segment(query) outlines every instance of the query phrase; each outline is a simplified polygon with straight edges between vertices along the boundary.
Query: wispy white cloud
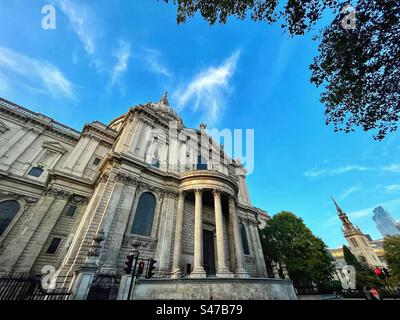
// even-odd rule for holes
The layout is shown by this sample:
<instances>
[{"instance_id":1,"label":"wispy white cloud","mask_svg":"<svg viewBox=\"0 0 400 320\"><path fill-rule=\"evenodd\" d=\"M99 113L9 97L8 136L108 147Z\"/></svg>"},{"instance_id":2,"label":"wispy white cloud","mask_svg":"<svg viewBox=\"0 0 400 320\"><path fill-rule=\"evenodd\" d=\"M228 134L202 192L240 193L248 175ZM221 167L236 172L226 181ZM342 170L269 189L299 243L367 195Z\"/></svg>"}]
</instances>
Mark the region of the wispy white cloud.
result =
<instances>
[{"instance_id":1,"label":"wispy white cloud","mask_svg":"<svg viewBox=\"0 0 400 320\"><path fill-rule=\"evenodd\" d=\"M98 36L99 32L94 16L90 8L86 5L74 1L66 0L57 0L56 2L68 18L71 24L72 28L82 43L86 52L90 55L94 54L96 50L96 40Z\"/></svg>"},{"instance_id":2,"label":"wispy white cloud","mask_svg":"<svg viewBox=\"0 0 400 320\"><path fill-rule=\"evenodd\" d=\"M400 184L393 184L385 185L379 184L372 190L375 192L388 193L386 194L396 193L400 192Z\"/></svg>"},{"instance_id":3,"label":"wispy white cloud","mask_svg":"<svg viewBox=\"0 0 400 320\"><path fill-rule=\"evenodd\" d=\"M117 50L112 53L117 60L117 61L111 71L110 80L108 87L108 92L117 84L118 84L122 93L124 93L123 86L121 82L121 78L128 69L129 65L129 60L131 56L131 47L130 43L123 40L119 40L119 46Z\"/></svg>"},{"instance_id":4,"label":"wispy white cloud","mask_svg":"<svg viewBox=\"0 0 400 320\"><path fill-rule=\"evenodd\" d=\"M339 200L342 200L346 198L352 194L356 192L361 190L361 187L357 186L352 186L354 187L351 187L342 192L338 197Z\"/></svg>"},{"instance_id":5,"label":"wispy white cloud","mask_svg":"<svg viewBox=\"0 0 400 320\"><path fill-rule=\"evenodd\" d=\"M347 165L349 166L344 166L336 168L329 168L331 169L325 168L321 169L316 167L305 171L304 174L307 177L314 177L312 178L329 175L327 176L336 175L337 175L353 171L364 171L371 170L371 168L365 166L353 165Z\"/></svg>"},{"instance_id":6,"label":"wispy white cloud","mask_svg":"<svg viewBox=\"0 0 400 320\"><path fill-rule=\"evenodd\" d=\"M235 51L232 55L227 58L222 64L216 67L210 67L196 75L188 84L180 88L173 93L172 97L176 101L178 110L181 110L190 105L193 112L195 112L202 108L207 120L210 124L215 123L219 116L221 111L225 108L227 96L232 89L230 85L230 81L235 72L238 60L240 56L240 51Z\"/></svg>"},{"instance_id":7,"label":"wispy white cloud","mask_svg":"<svg viewBox=\"0 0 400 320\"><path fill-rule=\"evenodd\" d=\"M6 74L17 76L16 83L11 83L10 78L3 77L2 81L10 81L7 83L1 85L8 88L22 84L31 89L44 94L49 94L55 97L63 97L71 99L75 99L74 86L63 74L57 67L45 61L38 60L16 52L10 49L0 46L0 71Z\"/></svg>"},{"instance_id":8,"label":"wispy white cloud","mask_svg":"<svg viewBox=\"0 0 400 320\"><path fill-rule=\"evenodd\" d=\"M131 45L127 42L126 42L122 40L119 43L119 47L117 51L114 52L114 56L117 58L117 62L113 68L111 73L110 88L114 86L115 84L120 83L120 80L123 74L127 71L128 67L128 62L131 56Z\"/></svg>"},{"instance_id":9,"label":"wispy white cloud","mask_svg":"<svg viewBox=\"0 0 400 320\"><path fill-rule=\"evenodd\" d=\"M363 171L387 172L392 173L400 173L400 164L390 164L392 165L373 167L358 165L349 165L336 168L320 168L316 167L309 169L304 172L304 176L312 178L315 178L323 176L333 176L342 174L350 172Z\"/></svg>"},{"instance_id":10,"label":"wispy white cloud","mask_svg":"<svg viewBox=\"0 0 400 320\"><path fill-rule=\"evenodd\" d=\"M171 74L167 67L161 62L161 57L162 53L159 51L154 49L147 49L145 52L145 59L151 71L157 74L162 75L167 77L171 77Z\"/></svg>"},{"instance_id":11,"label":"wispy white cloud","mask_svg":"<svg viewBox=\"0 0 400 320\"><path fill-rule=\"evenodd\" d=\"M0 92L4 93L2 94L7 94L11 90L9 82L11 82L10 81L4 73L0 72Z\"/></svg>"}]
</instances>

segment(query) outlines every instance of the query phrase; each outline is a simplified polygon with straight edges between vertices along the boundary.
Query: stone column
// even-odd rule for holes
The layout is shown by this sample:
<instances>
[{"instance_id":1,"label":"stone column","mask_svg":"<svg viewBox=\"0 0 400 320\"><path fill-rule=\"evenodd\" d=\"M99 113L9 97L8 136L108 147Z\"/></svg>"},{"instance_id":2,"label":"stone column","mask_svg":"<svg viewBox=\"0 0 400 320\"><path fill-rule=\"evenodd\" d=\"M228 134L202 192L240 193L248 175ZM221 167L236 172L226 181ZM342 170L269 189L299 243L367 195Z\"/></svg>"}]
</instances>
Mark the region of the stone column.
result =
<instances>
[{"instance_id":1,"label":"stone column","mask_svg":"<svg viewBox=\"0 0 400 320\"><path fill-rule=\"evenodd\" d=\"M232 223L233 234L235 247L236 267L235 273L236 277L243 278L249 277L249 276L245 269L244 253L243 248L242 241L239 228L239 223L237 215L235 200L233 197L229 197L229 217Z\"/></svg>"},{"instance_id":2,"label":"stone column","mask_svg":"<svg viewBox=\"0 0 400 320\"><path fill-rule=\"evenodd\" d=\"M194 265L192 273L190 275L191 278L203 278L207 276L203 267L203 240L202 217L202 189L195 189L195 221L194 244L194 261L193 265Z\"/></svg>"},{"instance_id":3,"label":"stone column","mask_svg":"<svg viewBox=\"0 0 400 320\"><path fill-rule=\"evenodd\" d=\"M180 278L182 273L181 268L182 243L183 223L184 208L184 204L185 198L184 193L181 192L179 195L177 210L176 217L175 238L174 242L173 263L171 275L171 278Z\"/></svg>"},{"instance_id":4,"label":"stone column","mask_svg":"<svg viewBox=\"0 0 400 320\"><path fill-rule=\"evenodd\" d=\"M214 193L214 200L215 218L217 245L217 256L218 268L216 273L217 277L232 277L232 273L228 269L226 261L225 242L224 235L223 220L221 200L221 194L219 190L214 190L213 195Z\"/></svg>"}]
</instances>

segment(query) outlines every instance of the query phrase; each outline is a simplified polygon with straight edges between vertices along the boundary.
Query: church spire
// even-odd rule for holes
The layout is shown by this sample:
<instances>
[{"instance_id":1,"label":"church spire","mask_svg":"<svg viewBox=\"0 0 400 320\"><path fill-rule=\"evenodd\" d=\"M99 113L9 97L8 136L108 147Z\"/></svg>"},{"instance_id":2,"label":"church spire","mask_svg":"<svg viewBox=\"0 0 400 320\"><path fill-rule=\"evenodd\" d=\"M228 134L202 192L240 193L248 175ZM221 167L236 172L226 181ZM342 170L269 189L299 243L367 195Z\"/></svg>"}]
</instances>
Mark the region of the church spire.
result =
<instances>
[{"instance_id":1,"label":"church spire","mask_svg":"<svg viewBox=\"0 0 400 320\"><path fill-rule=\"evenodd\" d=\"M355 230L358 228L355 228L349 219L347 215L339 206L333 197L331 195L331 198L333 201L336 207L337 212L339 217L342 222L343 227L345 232L351 230Z\"/></svg>"},{"instance_id":2,"label":"church spire","mask_svg":"<svg viewBox=\"0 0 400 320\"><path fill-rule=\"evenodd\" d=\"M340 214L344 214L344 213L335 200L331 195L331 198L333 201L336 207L337 211L340 216Z\"/></svg>"}]
</instances>

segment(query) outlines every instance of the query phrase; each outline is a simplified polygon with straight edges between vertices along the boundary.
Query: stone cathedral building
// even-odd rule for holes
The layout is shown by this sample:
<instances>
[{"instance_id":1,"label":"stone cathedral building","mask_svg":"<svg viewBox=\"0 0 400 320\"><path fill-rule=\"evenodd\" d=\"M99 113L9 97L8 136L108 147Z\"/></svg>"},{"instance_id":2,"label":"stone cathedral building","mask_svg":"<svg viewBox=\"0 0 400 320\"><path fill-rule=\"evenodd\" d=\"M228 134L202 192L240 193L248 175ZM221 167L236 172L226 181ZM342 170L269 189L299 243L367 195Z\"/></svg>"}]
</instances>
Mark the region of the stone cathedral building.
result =
<instances>
[{"instance_id":1,"label":"stone cathedral building","mask_svg":"<svg viewBox=\"0 0 400 320\"><path fill-rule=\"evenodd\" d=\"M258 225L269 218L265 212L252 206L246 184L245 171L242 165L225 154L223 148L206 134L205 124L195 130L186 128L178 114L171 108L165 95L159 102L140 105L128 109L126 113L106 124L95 121L85 125L82 133L4 99L0 99L0 272L40 274L53 268L55 287L70 290L72 299L87 299L93 284L100 275L115 275L113 299L126 299L130 276L123 273L127 257L132 250L140 251L140 258L157 260L156 278L137 281L133 296L140 299L165 298L173 299L192 298L236 298L287 299L296 298L290 279L280 279L277 272L269 279L258 232Z\"/></svg>"},{"instance_id":2,"label":"stone cathedral building","mask_svg":"<svg viewBox=\"0 0 400 320\"><path fill-rule=\"evenodd\" d=\"M380 267L386 267L386 263L379 258L366 235L356 226L351 222L347 215L339 206L333 198L332 199L336 208L338 216L341 221L342 225L342 231L349 245L350 249L354 255L358 258L363 257L368 264L371 268Z\"/></svg>"}]
</instances>

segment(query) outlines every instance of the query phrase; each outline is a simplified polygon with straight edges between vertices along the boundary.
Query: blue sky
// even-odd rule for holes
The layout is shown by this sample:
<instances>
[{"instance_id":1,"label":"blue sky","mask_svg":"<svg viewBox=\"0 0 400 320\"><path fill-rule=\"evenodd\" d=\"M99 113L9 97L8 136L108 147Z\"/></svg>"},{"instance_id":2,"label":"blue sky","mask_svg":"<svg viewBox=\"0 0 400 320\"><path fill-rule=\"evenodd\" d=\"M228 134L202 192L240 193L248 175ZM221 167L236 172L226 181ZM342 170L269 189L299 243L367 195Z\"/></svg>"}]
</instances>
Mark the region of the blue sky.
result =
<instances>
[{"instance_id":1,"label":"blue sky","mask_svg":"<svg viewBox=\"0 0 400 320\"><path fill-rule=\"evenodd\" d=\"M358 131L352 134L334 133L333 128L324 124L323 107L319 101L319 91L309 82L310 74L308 67L317 51L317 44L311 40L311 35L293 38L283 33L278 26L231 19L227 25L211 27L198 16L177 27L175 7L156 0L129 1L23 0L10 1L0 0L0 96L80 130L86 122L97 120L106 123L125 112L129 106L150 101L158 101L164 92L168 91L171 105L180 112L186 126L197 127L203 120L210 128L255 129L255 170L247 178L253 204L273 214L283 210L288 210L303 218L306 224L331 247L338 247L345 241L340 230L340 224L329 196L333 195L355 224L375 239L380 236L371 218L373 208L382 204L396 219L400 220L400 184L399 133L390 133L384 141L374 141L371 134ZM56 30L42 30L42 7L48 4L56 5Z\"/></svg>"}]
</instances>

